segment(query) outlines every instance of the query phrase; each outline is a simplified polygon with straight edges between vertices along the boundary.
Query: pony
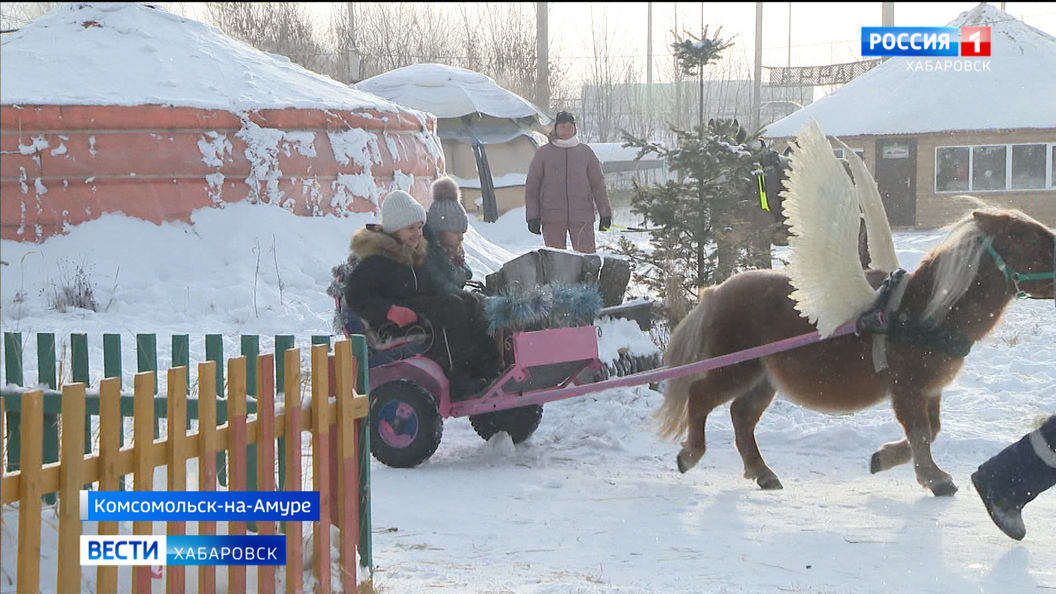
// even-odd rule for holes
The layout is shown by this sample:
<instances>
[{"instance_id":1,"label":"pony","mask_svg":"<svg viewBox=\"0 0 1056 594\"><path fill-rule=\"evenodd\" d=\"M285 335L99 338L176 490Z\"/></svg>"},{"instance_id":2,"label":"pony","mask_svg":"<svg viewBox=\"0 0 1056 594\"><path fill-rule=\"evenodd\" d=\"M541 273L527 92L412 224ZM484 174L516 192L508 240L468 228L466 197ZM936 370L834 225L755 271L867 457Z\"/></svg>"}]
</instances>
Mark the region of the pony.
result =
<instances>
[{"instance_id":1,"label":"pony","mask_svg":"<svg viewBox=\"0 0 1056 594\"><path fill-rule=\"evenodd\" d=\"M668 381L658 418L661 437L684 440L675 462L683 474L700 461L706 450L705 423L710 412L729 401L736 447L742 457L745 478L754 479L761 489L782 489L781 481L760 455L753 429L779 391L797 404L822 412L843 413L861 410L889 398L906 438L882 445L870 458L871 474L913 461L917 481L937 496L952 495L957 489L951 476L934 463L930 446L939 433L942 390L956 378L972 345L992 331L1014 296L1056 299L1053 274L1056 233L1020 211L980 207L948 227L946 237L927 254L915 271L906 274L900 307L889 316L900 330L888 332L887 367L877 370L873 360L874 339L868 332L847 334L790 350ZM784 270L751 270L735 274L720 285L702 289L699 302L673 331L663 357L670 368L809 333L816 327L796 310L789 274ZM879 287L887 272L870 269L864 273L870 286Z\"/></svg>"}]
</instances>

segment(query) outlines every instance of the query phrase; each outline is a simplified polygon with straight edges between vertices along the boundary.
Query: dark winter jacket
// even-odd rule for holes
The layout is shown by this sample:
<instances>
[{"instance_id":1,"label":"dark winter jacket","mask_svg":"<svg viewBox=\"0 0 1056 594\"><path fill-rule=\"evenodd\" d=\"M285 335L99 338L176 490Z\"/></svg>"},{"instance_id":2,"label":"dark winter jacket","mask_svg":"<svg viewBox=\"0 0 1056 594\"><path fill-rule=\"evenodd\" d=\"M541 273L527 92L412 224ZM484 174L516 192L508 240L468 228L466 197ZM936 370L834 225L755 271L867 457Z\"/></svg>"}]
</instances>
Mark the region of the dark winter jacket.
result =
<instances>
[{"instance_id":1,"label":"dark winter jacket","mask_svg":"<svg viewBox=\"0 0 1056 594\"><path fill-rule=\"evenodd\" d=\"M543 224L548 222L587 223L594 221L595 206L600 217L611 217L612 213L599 160L591 148L582 142L571 148L561 148L554 144L552 135L551 141L537 150L530 166L526 181L525 192L526 220L540 219Z\"/></svg>"},{"instance_id":2,"label":"dark winter jacket","mask_svg":"<svg viewBox=\"0 0 1056 594\"><path fill-rule=\"evenodd\" d=\"M368 225L353 235L351 249L360 260L348 277L345 289L346 306L383 337L400 335L409 328L400 329L386 318L392 304L414 309L413 302L433 292L424 268L428 242L424 240L413 250L401 245L396 239L382 231L380 226Z\"/></svg>"},{"instance_id":3,"label":"dark winter jacket","mask_svg":"<svg viewBox=\"0 0 1056 594\"><path fill-rule=\"evenodd\" d=\"M424 232L428 247L425 268L429 276L429 282L436 293L442 295L459 293L464 289L466 282L472 278L472 270L464 261L460 263L453 262L451 258L440 243L430 225L426 224L424 228Z\"/></svg>"}]
</instances>

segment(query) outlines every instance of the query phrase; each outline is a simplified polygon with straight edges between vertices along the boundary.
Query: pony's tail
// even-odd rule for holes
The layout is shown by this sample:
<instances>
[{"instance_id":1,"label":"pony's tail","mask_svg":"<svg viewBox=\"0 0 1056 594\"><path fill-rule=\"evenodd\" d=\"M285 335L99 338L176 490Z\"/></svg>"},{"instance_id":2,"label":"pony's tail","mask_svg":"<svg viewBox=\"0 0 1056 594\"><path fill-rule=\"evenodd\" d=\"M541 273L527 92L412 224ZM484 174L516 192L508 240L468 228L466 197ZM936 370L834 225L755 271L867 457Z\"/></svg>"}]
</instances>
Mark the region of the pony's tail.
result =
<instances>
[{"instance_id":1,"label":"pony's tail","mask_svg":"<svg viewBox=\"0 0 1056 594\"><path fill-rule=\"evenodd\" d=\"M699 302L679 324L672 333L664 353L665 365L670 368L687 364L702 360L709 356L707 335L710 327L710 294L714 289L709 287L701 290ZM689 388L693 383L706 376L707 371L696 374L678 377L668 380L664 393L664 402L654 415L659 424L658 432L661 438L680 442L686 433L688 417Z\"/></svg>"}]
</instances>

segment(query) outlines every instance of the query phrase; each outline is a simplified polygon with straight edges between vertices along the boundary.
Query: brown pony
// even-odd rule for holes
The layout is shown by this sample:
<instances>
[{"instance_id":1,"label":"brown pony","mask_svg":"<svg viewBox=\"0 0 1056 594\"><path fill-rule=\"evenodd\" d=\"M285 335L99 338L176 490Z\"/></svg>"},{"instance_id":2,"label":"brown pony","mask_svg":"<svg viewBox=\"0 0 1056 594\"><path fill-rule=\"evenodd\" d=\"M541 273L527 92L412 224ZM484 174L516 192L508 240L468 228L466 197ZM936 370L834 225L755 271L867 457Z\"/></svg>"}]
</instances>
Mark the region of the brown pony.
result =
<instances>
[{"instance_id":1,"label":"brown pony","mask_svg":"<svg viewBox=\"0 0 1056 594\"><path fill-rule=\"evenodd\" d=\"M850 334L737 364L668 381L663 405L657 412L662 437L684 440L676 462L683 474L705 455L705 419L715 408L729 401L737 448L743 460L745 478L754 479L762 489L779 489L783 486L759 453L754 434L755 425L778 391L803 406L825 412L857 412L888 397L907 438L883 445L871 457L872 474L913 460L918 482L937 495L952 495L957 489L951 477L933 462L930 445L940 430L940 401L943 388L954 380L963 364L967 349L993 329L1015 294L1053 300L1054 232L1019 211L977 210L951 226L948 236L924 258L915 272L907 275L906 287L897 316L903 331L888 336L887 369L874 371L871 335ZM670 368L812 332L814 327L794 307L788 275L779 270L755 270L739 273L720 285L702 290L700 302L676 328L665 351L665 362ZM885 274L870 270L869 282L876 288Z\"/></svg>"}]
</instances>

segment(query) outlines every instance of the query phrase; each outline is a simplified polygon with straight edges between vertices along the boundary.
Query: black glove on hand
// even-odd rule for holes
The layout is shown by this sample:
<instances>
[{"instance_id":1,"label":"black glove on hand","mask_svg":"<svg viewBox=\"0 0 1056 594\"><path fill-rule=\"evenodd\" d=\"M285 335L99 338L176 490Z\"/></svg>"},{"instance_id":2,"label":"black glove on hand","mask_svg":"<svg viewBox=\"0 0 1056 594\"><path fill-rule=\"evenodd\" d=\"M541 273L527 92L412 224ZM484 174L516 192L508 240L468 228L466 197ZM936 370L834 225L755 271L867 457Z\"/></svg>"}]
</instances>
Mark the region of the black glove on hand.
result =
<instances>
[{"instance_id":1,"label":"black glove on hand","mask_svg":"<svg viewBox=\"0 0 1056 594\"><path fill-rule=\"evenodd\" d=\"M528 228L530 232L537 235L541 234L541 219L530 219L527 223Z\"/></svg>"},{"instance_id":2,"label":"black glove on hand","mask_svg":"<svg viewBox=\"0 0 1056 594\"><path fill-rule=\"evenodd\" d=\"M612 221L611 217L606 217L602 216L600 219L598 230L601 231L608 231L612 225Z\"/></svg>"}]
</instances>

